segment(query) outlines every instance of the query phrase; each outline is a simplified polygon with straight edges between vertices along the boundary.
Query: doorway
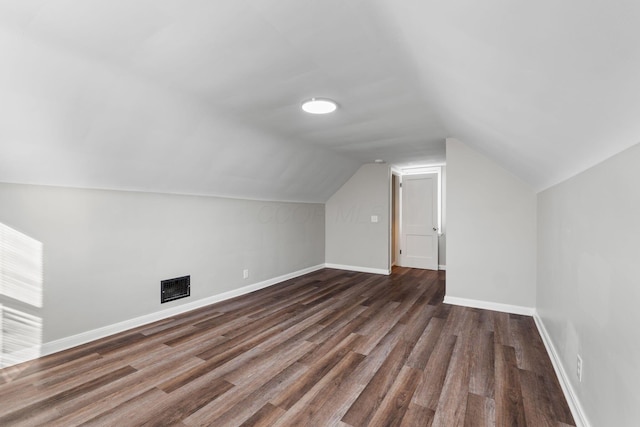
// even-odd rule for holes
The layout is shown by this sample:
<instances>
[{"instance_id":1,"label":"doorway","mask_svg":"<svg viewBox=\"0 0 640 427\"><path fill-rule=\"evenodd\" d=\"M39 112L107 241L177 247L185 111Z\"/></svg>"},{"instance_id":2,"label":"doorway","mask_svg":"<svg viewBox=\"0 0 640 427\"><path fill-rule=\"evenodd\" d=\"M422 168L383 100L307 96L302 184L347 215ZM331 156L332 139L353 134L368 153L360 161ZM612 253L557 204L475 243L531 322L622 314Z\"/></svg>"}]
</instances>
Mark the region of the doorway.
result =
<instances>
[{"instance_id":1,"label":"doorway","mask_svg":"<svg viewBox=\"0 0 640 427\"><path fill-rule=\"evenodd\" d=\"M399 265L400 247L400 182L401 178L399 174L393 171L392 172L392 178L391 189L392 193L391 198L392 201L391 206L391 261L390 265L393 266Z\"/></svg>"},{"instance_id":2,"label":"doorway","mask_svg":"<svg viewBox=\"0 0 640 427\"><path fill-rule=\"evenodd\" d=\"M392 172L391 193L392 200L391 207L391 243L390 251L391 265L434 270L439 270L439 245L441 214L441 168L430 167L408 173Z\"/></svg>"}]
</instances>

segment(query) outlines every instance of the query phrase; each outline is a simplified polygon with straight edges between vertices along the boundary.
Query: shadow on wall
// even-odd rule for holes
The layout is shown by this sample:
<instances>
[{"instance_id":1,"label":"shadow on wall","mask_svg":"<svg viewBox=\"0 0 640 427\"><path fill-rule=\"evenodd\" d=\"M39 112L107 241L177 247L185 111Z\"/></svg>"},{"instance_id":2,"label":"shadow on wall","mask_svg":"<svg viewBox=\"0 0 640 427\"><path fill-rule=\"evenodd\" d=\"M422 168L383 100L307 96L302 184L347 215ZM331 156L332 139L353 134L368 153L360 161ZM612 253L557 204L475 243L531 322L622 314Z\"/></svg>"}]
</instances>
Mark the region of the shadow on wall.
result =
<instances>
[{"instance_id":1,"label":"shadow on wall","mask_svg":"<svg viewBox=\"0 0 640 427\"><path fill-rule=\"evenodd\" d=\"M39 357L42 340L42 320L39 312L43 305L43 244L37 240L30 237L0 222L0 368L8 367L35 358ZM5 381L9 381L18 371L9 369L1 371Z\"/></svg>"}]
</instances>

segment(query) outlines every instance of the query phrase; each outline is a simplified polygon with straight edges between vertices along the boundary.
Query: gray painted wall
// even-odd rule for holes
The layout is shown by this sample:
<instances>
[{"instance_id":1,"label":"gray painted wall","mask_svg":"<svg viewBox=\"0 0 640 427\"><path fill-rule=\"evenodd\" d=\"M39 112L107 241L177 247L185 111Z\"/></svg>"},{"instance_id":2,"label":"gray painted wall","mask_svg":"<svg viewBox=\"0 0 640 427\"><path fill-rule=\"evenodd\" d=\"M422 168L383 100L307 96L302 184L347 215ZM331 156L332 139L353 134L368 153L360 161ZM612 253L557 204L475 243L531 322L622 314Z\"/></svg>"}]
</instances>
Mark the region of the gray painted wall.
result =
<instances>
[{"instance_id":1,"label":"gray painted wall","mask_svg":"<svg viewBox=\"0 0 640 427\"><path fill-rule=\"evenodd\" d=\"M638 268L640 231L640 144L538 195L538 255L537 308L564 368L592 426L636 426L640 417L640 334L637 329L640 324L640 272ZM578 353L583 357L583 382L577 381L576 362Z\"/></svg>"},{"instance_id":2,"label":"gray painted wall","mask_svg":"<svg viewBox=\"0 0 640 427\"><path fill-rule=\"evenodd\" d=\"M448 138L447 146L447 296L534 308L535 304L536 250L536 195L530 187L489 159L455 139Z\"/></svg>"},{"instance_id":3,"label":"gray painted wall","mask_svg":"<svg viewBox=\"0 0 640 427\"><path fill-rule=\"evenodd\" d=\"M440 235L438 239L438 256L439 258L438 263L442 266L446 266L446 246L447 212L446 207L447 207L446 170L446 166L442 166L441 169L441 224Z\"/></svg>"},{"instance_id":4,"label":"gray painted wall","mask_svg":"<svg viewBox=\"0 0 640 427\"><path fill-rule=\"evenodd\" d=\"M326 263L372 269L389 270L390 230L390 170L387 165L371 164L365 164L326 202ZM378 223L371 223L371 215L378 215Z\"/></svg>"},{"instance_id":5,"label":"gray painted wall","mask_svg":"<svg viewBox=\"0 0 640 427\"><path fill-rule=\"evenodd\" d=\"M44 255L44 306L35 313L43 319L44 343L239 288L258 282L324 263L324 205L314 204L267 202L218 198L100 190L86 190L26 185L0 184L0 222L43 243ZM159 289L160 280L191 274L191 297L160 305ZM241 271L246 268L250 270L250 277L244 280Z\"/></svg>"}]
</instances>

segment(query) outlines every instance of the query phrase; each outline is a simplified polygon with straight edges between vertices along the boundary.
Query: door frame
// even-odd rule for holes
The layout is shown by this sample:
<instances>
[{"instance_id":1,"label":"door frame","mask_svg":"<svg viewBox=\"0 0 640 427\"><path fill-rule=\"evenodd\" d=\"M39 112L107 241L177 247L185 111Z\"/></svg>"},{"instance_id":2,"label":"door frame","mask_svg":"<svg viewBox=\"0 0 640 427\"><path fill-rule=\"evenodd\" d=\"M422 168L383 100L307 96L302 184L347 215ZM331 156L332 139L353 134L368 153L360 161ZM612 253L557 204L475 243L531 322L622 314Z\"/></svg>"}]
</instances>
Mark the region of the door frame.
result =
<instances>
[{"instance_id":1,"label":"door frame","mask_svg":"<svg viewBox=\"0 0 640 427\"><path fill-rule=\"evenodd\" d=\"M391 217L389 234L390 238L389 259L389 265L392 267L399 264L399 254L401 230L400 225L402 208L400 195L401 187L401 174L398 170L392 169L391 172L390 199L390 208L389 219ZM397 187L395 186L395 182L397 182Z\"/></svg>"},{"instance_id":2,"label":"door frame","mask_svg":"<svg viewBox=\"0 0 640 427\"><path fill-rule=\"evenodd\" d=\"M400 187L397 194L399 207L398 212L398 219L399 223L398 240L402 234L402 180L403 176L429 173L433 173L437 175L437 206L436 210L437 214L437 227L438 249L439 251L440 238L443 233L442 224L443 207L442 168L445 164L422 166L403 168L391 168L390 181L390 188L389 195L391 203L389 203L389 218L393 218L393 213L395 200L393 198L393 175L398 176ZM389 221L389 265L393 267L393 252L394 246L392 241L393 237L393 221ZM400 259L399 254L397 254L397 265L399 265ZM438 264L438 269L440 269L440 260ZM397 244L401 244L400 240Z\"/></svg>"}]
</instances>

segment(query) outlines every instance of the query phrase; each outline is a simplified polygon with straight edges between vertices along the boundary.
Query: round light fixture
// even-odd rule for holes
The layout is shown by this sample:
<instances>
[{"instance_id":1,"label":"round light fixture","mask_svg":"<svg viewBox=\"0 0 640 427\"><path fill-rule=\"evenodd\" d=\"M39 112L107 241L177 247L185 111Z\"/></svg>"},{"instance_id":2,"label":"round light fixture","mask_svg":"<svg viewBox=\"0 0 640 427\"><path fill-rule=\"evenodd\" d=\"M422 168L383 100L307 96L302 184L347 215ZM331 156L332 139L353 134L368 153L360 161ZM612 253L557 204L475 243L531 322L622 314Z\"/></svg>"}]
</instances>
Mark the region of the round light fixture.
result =
<instances>
[{"instance_id":1,"label":"round light fixture","mask_svg":"<svg viewBox=\"0 0 640 427\"><path fill-rule=\"evenodd\" d=\"M332 112L336 110L337 106L336 102L330 99L324 98L312 98L302 103L302 109L306 112L312 114L327 114Z\"/></svg>"}]
</instances>

